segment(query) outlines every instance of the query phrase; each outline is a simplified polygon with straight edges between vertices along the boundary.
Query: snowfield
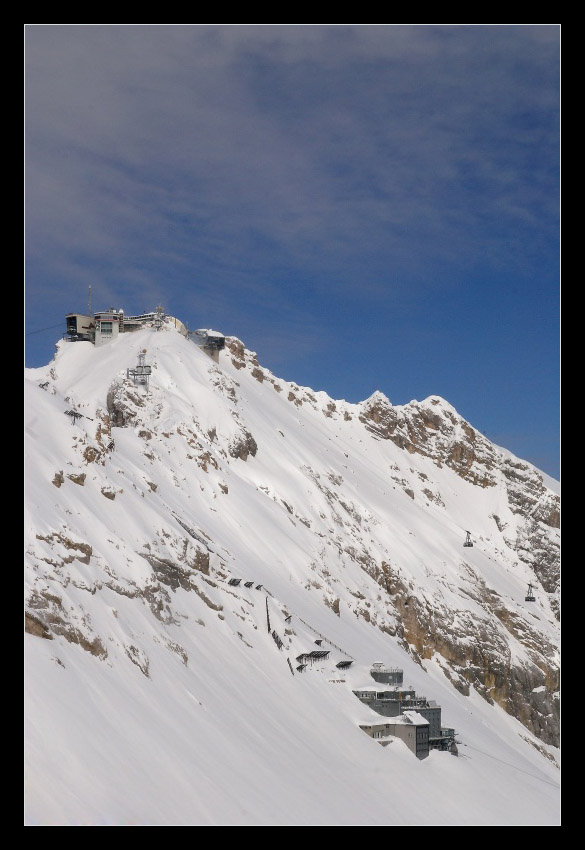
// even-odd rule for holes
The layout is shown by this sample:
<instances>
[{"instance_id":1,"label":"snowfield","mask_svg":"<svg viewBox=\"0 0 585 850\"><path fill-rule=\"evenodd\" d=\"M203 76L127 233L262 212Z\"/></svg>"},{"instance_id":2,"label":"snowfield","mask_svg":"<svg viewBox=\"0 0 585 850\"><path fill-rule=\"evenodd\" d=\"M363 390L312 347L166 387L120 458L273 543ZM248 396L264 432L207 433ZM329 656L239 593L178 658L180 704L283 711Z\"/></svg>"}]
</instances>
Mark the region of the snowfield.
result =
<instances>
[{"instance_id":1,"label":"snowfield","mask_svg":"<svg viewBox=\"0 0 585 850\"><path fill-rule=\"evenodd\" d=\"M276 378L233 337L216 363L170 325L123 335L106 347L60 341L54 360L44 368L26 370L25 499L26 594L25 687L25 825L556 825L560 823L558 749L498 705L500 685L485 677L492 704L472 685L465 690L465 659L482 641L491 640L490 658L505 670L533 670L530 700L556 699L549 670L558 668L559 635L554 593L541 584L540 558L519 557L520 543L538 526L544 553L558 539L558 529L536 522L556 493L556 483L501 448L477 443L467 479L435 456L404 447L365 426L364 412L392 406L381 392L357 406ZM456 729L459 757L436 750L420 762L398 738L383 748L358 727L381 719L351 692L369 682L373 661L404 669L404 683L442 706L442 725ZM404 441L414 439L406 427L412 413L454 424L448 440L463 442L469 429L449 403L435 396L394 410L404 421ZM535 505L529 518L514 507L504 463L517 464ZM148 390L125 379L143 352L152 370ZM299 673L297 656L319 648L331 653ZM440 446L441 430L429 424L429 447ZM407 615L416 602L424 634ZM434 631L448 637L426 653ZM473 484L488 468L493 484ZM538 601L523 601L530 581ZM462 547L468 529L475 546ZM335 665L352 659L347 671Z\"/></svg>"}]
</instances>

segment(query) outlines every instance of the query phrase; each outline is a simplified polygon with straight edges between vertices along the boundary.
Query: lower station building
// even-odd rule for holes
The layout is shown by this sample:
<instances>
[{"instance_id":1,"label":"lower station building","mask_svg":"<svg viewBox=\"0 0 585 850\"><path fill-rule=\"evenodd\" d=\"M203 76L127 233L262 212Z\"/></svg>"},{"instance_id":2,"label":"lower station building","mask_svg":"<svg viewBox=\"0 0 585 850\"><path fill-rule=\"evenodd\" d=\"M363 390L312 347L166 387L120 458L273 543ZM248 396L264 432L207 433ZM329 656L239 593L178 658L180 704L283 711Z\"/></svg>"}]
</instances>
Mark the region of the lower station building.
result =
<instances>
[{"instance_id":1,"label":"lower station building","mask_svg":"<svg viewBox=\"0 0 585 850\"><path fill-rule=\"evenodd\" d=\"M424 696L417 695L414 689L403 687L403 671L397 668L387 668L383 664L377 663L372 666L370 673L377 683L378 687L369 685L352 690L356 697L376 713L393 720L389 723L369 724L370 728L379 727L376 731L402 726L403 722L400 718L417 716L417 723L426 724L427 752L431 749L446 750L456 755L455 729L441 726L441 707L433 700L429 700ZM391 731L387 734L403 737L402 732ZM393 683L383 690L379 685L383 683ZM372 737L385 737L382 735L372 735ZM361 723L359 727L367 731ZM412 720L406 724L412 725Z\"/></svg>"}]
</instances>

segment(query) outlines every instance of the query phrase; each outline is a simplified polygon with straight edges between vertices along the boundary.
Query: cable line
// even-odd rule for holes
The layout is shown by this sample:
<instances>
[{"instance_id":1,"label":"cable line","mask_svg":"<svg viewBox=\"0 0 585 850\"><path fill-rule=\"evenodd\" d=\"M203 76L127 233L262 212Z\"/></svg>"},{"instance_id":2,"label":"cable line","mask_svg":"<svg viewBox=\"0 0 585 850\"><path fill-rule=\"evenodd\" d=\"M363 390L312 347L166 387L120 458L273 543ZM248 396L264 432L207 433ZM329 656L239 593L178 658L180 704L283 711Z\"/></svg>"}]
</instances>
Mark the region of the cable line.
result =
<instances>
[{"instance_id":1,"label":"cable line","mask_svg":"<svg viewBox=\"0 0 585 850\"><path fill-rule=\"evenodd\" d=\"M37 330L28 332L24 335L26 336L35 334L49 330L51 330L62 326L62 323L59 323L59 324L49 327L42 329Z\"/></svg>"},{"instance_id":2,"label":"cable line","mask_svg":"<svg viewBox=\"0 0 585 850\"><path fill-rule=\"evenodd\" d=\"M465 743L463 746L481 753L499 762L515 769L533 778L537 779L558 789L560 786L556 784L530 773L514 765L496 757L477 748Z\"/></svg>"}]
</instances>

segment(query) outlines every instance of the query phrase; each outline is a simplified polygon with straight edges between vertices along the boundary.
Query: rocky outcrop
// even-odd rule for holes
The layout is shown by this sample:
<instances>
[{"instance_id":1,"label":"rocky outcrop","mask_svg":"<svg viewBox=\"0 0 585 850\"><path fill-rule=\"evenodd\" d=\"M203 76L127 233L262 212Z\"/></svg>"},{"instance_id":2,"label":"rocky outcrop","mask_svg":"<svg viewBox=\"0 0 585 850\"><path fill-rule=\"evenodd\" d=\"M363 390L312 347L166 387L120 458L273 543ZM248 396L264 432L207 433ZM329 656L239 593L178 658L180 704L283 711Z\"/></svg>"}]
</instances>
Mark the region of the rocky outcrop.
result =
<instances>
[{"instance_id":1,"label":"rocky outcrop","mask_svg":"<svg viewBox=\"0 0 585 850\"><path fill-rule=\"evenodd\" d=\"M85 473L72 473L67 475L67 478L76 484L80 486L84 486L86 475Z\"/></svg>"},{"instance_id":2,"label":"rocky outcrop","mask_svg":"<svg viewBox=\"0 0 585 850\"><path fill-rule=\"evenodd\" d=\"M249 365L252 371L258 370L253 376L260 380L258 373L259 369L259 364L256 353L246 349L243 342L237 338L228 336L225 340L225 346L231 356L232 364L238 369L244 368Z\"/></svg>"},{"instance_id":3,"label":"rocky outcrop","mask_svg":"<svg viewBox=\"0 0 585 850\"><path fill-rule=\"evenodd\" d=\"M499 526L506 544L515 551L521 561L531 566L535 573L543 590L548 594L550 603L558 619L560 582L559 557L560 497L547 488L540 473L530 465L507 458L501 462L501 469L505 478L509 507L512 512L523 519L517 526L516 535L511 535L508 529Z\"/></svg>"},{"instance_id":4,"label":"rocky outcrop","mask_svg":"<svg viewBox=\"0 0 585 850\"><path fill-rule=\"evenodd\" d=\"M132 663L137 666L140 671L149 679L149 668L150 662L148 657L144 651L133 645L125 645L124 649L127 656Z\"/></svg>"},{"instance_id":5,"label":"rocky outcrop","mask_svg":"<svg viewBox=\"0 0 585 850\"><path fill-rule=\"evenodd\" d=\"M454 686L462 693L467 695L471 686L488 702L497 704L519 720L545 743L559 746L560 722L558 697L559 685L558 657L556 651L537 630L505 607L498 596L487 588L484 582L477 576L466 587L466 593L485 610L479 617L466 609L447 608L426 603L423 589L406 583L389 563L374 564L363 559L362 566L388 594L397 615L397 627L391 631L420 664L432 657L438 662ZM512 659L510 635L526 650L526 659L522 661ZM494 622L499 622L500 628L494 628Z\"/></svg>"},{"instance_id":6,"label":"rocky outcrop","mask_svg":"<svg viewBox=\"0 0 585 850\"><path fill-rule=\"evenodd\" d=\"M52 640L53 636L49 628L37 616L27 611L25 613L25 632L35 636L50 640Z\"/></svg>"},{"instance_id":7,"label":"rocky outcrop","mask_svg":"<svg viewBox=\"0 0 585 850\"><path fill-rule=\"evenodd\" d=\"M156 580L174 590L180 588L189 591L193 589L192 576L194 571L209 574L209 553L197 551L194 557L183 559L182 563L169 558L164 558L148 553L141 553L151 566Z\"/></svg>"},{"instance_id":8,"label":"rocky outcrop","mask_svg":"<svg viewBox=\"0 0 585 850\"><path fill-rule=\"evenodd\" d=\"M108 391L106 400L108 421L108 428L117 427L122 428L134 424L139 410L143 408L145 403L144 396L138 393L134 387L129 381L121 380L114 381Z\"/></svg>"},{"instance_id":9,"label":"rocky outcrop","mask_svg":"<svg viewBox=\"0 0 585 850\"><path fill-rule=\"evenodd\" d=\"M496 485L496 480L492 472L498 465L497 455L490 443L463 419L443 399L432 397L422 402L413 401L403 406L393 406L387 397L377 391L369 399L362 403L359 418L370 432L381 438L390 440L409 453L419 453L429 457L439 466L447 465L466 480L483 487Z\"/></svg>"},{"instance_id":10,"label":"rocky outcrop","mask_svg":"<svg viewBox=\"0 0 585 850\"><path fill-rule=\"evenodd\" d=\"M57 546L57 552L61 552L62 548L70 554L66 555L60 554L59 560L61 564L70 563L77 560L85 564L89 564L93 551L92 546L84 542L73 541L64 532L56 532L46 535L36 534L36 540L47 542L53 551Z\"/></svg>"},{"instance_id":11,"label":"rocky outcrop","mask_svg":"<svg viewBox=\"0 0 585 850\"><path fill-rule=\"evenodd\" d=\"M66 609L60 596L47 590L32 593L27 602L28 608L25 625L26 631L34 635L47 639L51 639L56 635L64 637L68 642L76 644L86 651L102 659L107 657L107 650L100 638L92 632L87 619L80 610L73 615Z\"/></svg>"},{"instance_id":12,"label":"rocky outcrop","mask_svg":"<svg viewBox=\"0 0 585 850\"><path fill-rule=\"evenodd\" d=\"M258 447L254 437L246 430L242 430L244 431L231 439L228 450L231 457L246 461L249 456L255 457Z\"/></svg>"}]
</instances>

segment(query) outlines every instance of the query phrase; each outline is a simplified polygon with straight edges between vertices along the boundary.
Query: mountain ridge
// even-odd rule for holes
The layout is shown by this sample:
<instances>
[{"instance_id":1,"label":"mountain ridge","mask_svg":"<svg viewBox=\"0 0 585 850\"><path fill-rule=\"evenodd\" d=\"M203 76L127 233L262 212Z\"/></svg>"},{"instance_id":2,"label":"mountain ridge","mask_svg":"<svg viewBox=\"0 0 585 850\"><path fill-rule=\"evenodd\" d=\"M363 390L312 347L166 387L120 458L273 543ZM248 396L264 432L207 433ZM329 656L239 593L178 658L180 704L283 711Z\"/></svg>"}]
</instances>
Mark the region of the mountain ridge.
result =
<instances>
[{"instance_id":1,"label":"mountain ridge","mask_svg":"<svg viewBox=\"0 0 585 850\"><path fill-rule=\"evenodd\" d=\"M194 655L184 639L185 628L210 631L209 615L222 628L230 622L231 639L253 653L270 599L308 624L326 622L329 637L357 658L372 638L421 677L419 687L425 692L428 677L453 706L479 697L488 712L502 709L525 729L514 734L548 764L558 744L558 495L548 488L545 476L529 464L492 445L438 396L394 408L382 392L355 405L274 377L240 339L228 337L218 365L172 328L144 329L97 350L89 343L60 343L52 365L27 372L27 639L56 644L63 665L71 652L95 659L94 663L126 669L128 664L152 683L162 646L189 673ZM148 393L128 379L126 371L142 351L152 368ZM538 588L537 610L532 612L522 599L528 581ZM229 577L253 580L255 595L228 587ZM130 637L137 609L151 638ZM288 651L300 647L282 620L279 635ZM336 698L363 716L365 708L350 694ZM124 600L125 618L103 612L112 608ZM461 547L468 529L475 540L471 551ZM65 407L82 415L73 423L64 419ZM362 671L379 658L361 658Z\"/></svg>"}]
</instances>

